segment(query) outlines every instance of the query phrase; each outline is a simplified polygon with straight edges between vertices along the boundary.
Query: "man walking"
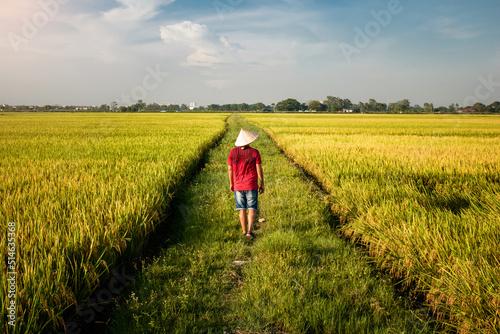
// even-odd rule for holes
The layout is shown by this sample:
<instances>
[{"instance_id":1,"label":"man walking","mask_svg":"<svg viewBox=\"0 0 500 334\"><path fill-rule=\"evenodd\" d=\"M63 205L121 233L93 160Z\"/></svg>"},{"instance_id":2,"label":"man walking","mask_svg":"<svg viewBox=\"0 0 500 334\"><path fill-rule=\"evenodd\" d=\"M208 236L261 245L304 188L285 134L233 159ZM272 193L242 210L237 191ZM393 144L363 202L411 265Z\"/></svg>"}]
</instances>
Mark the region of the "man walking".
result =
<instances>
[{"instance_id":1,"label":"man walking","mask_svg":"<svg viewBox=\"0 0 500 334\"><path fill-rule=\"evenodd\" d=\"M258 138L259 134L253 131L242 129L234 145L237 146L230 151L228 159L228 174L230 182L230 188L233 193L234 191L236 208L239 212L239 217L243 232L246 237L251 240L255 238L253 231L253 226L255 219L258 206L258 194L264 193L264 179L259 150L250 147L249 145Z\"/></svg>"}]
</instances>

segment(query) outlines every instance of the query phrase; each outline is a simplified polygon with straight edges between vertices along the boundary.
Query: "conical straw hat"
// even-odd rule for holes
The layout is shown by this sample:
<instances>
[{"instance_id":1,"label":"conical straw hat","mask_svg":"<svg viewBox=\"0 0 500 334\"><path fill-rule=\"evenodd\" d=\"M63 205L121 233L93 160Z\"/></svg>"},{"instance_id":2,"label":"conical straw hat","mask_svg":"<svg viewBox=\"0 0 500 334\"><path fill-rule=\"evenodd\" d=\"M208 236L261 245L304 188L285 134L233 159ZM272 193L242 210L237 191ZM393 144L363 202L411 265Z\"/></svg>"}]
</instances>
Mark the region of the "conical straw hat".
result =
<instances>
[{"instance_id":1,"label":"conical straw hat","mask_svg":"<svg viewBox=\"0 0 500 334\"><path fill-rule=\"evenodd\" d=\"M253 131L242 129L241 129L240 133L235 143L235 146L239 146L239 147L243 146L248 145L254 141L259 137L259 133Z\"/></svg>"}]
</instances>

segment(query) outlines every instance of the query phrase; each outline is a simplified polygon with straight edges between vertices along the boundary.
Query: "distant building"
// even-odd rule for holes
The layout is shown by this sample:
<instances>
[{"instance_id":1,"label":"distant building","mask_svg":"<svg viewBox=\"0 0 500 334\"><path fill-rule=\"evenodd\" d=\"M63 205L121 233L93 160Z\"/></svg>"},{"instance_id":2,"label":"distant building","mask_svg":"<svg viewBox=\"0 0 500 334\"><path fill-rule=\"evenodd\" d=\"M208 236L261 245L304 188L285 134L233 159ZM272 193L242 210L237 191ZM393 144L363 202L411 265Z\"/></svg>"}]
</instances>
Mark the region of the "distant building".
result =
<instances>
[{"instance_id":1,"label":"distant building","mask_svg":"<svg viewBox=\"0 0 500 334\"><path fill-rule=\"evenodd\" d=\"M196 108L197 106L195 102L190 102L189 107L190 110L192 110Z\"/></svg>"},{"instance_id":2,"label":"distant building","mask_svg":"<svg viewBox=\"0 0 500 334\"><path fill-rule=\"evenodd\" d=\"M352 108L350 109L344 108L346 109L342 109L342 112L347 113L360 113L360 109L356 108Z\"/></svg>"},{"instance_id":3,"label":"distant building","mask_svg":"<svg viewBox=\"0 0 500 334\"><path fill-rule=\"evenodd\" d=\"M468 106L464 108L463 108L462 112L465 113L477 113L477 109L473 108L475 107ZM459 110L458 112L460 112Z\"/></svg>"},{"instance_id":4,"label":"distant building","mask_svg":"<svg viewBox=\"0 0 500 334\"><path fill-rule=\"evenodd\" d=\"M92 107L88 106L76 106L75 109L75 111L87 111L92 109Z\"/></svg>"}]
</instances>

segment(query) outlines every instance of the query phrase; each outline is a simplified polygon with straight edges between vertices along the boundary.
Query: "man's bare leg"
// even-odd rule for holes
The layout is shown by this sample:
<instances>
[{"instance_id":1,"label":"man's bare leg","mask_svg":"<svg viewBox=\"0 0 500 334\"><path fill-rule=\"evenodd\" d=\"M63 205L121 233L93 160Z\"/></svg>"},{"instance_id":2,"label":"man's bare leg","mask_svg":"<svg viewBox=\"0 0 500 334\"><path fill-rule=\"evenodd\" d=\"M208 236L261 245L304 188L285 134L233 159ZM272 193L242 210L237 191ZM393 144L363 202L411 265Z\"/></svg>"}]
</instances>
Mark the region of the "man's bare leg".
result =
<instances>
[{"instance_id":1,"label":"man's bare leg","mask_svg":"<svg viewBox=\"0 0 500 334\"><path fill-rule=\"evenodd\" d=\"M244 234L247 234L247 210L239 210L239 217L242 228ZM250 211L252 211L251 209Z\"/></svg>"},{"instance_id":2,"label":"man's bare leg","mask_svg":"<svg viewBox=\"0 0 500 334\"><path fill-rule=\"evenodd\" d=\"M249 208L248 217L248 233L254 232L253 231L253 225L255 221L256 215L256 210L250 209Z\"/></svg>"}]
</instances>

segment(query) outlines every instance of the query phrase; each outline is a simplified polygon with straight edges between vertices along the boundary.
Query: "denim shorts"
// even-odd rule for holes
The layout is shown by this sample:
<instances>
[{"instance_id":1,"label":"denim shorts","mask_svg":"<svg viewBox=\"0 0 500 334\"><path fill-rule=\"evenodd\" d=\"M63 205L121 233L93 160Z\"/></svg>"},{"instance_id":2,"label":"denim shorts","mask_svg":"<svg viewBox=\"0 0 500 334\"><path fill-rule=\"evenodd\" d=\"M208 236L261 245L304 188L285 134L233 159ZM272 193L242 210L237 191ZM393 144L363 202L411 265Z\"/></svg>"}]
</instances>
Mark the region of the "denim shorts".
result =
<instances>
[{"instance_id":1,"label":"denim shorts","mask_svg":"<svg viewBox=\"0 0 500 334\"><path fill-rule=\"evenodd\" d=\"M258 192L257 190L254 190L250 191L234 191L236 207L236 210L240 210L251 209L257 211L258 203Z\"/></svg>"}]
</instances>

